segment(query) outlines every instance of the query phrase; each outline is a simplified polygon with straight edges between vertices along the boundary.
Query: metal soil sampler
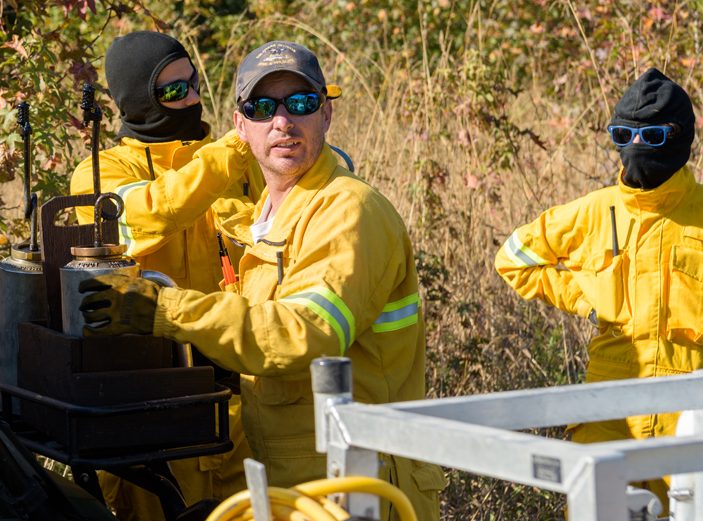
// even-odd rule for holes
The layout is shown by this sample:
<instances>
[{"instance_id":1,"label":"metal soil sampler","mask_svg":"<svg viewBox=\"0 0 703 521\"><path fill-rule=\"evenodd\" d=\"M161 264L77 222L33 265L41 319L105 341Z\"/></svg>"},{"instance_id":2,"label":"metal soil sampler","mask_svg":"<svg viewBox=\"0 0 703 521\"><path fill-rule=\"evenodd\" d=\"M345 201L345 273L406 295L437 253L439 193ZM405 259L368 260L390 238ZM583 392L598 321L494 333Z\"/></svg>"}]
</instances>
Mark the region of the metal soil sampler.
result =
<instances>
[{"instance_id":1,"label":"metal soil sampler","mask_svg":"<svg viewBox=\"0 0 703 521\"><path fill-rule=\"evenodd\" d=\"M29 119L29 105L25 102L18 104L18 121L24 143L24 172L25 218L30 221L30 237L29 242L12 246L10 256L0 260L0 382L12 385L17 385L17 366L18 338L17 327L20 322L35 321L45 321L47 312L46 285L42 267L42 256L37 241L37 195L30 190L31 174L30 136L32 131ZM16 402L13 409L17 407Z\"/></svg>"}]
</instances>

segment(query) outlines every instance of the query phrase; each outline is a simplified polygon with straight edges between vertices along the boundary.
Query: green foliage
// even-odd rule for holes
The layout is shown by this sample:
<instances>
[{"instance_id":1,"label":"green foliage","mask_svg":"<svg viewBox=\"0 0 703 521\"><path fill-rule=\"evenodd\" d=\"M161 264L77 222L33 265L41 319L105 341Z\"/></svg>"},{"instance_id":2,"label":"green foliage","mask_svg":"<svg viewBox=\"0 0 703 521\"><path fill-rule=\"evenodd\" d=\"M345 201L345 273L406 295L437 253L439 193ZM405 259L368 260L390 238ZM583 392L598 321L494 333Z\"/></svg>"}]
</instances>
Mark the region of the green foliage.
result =
<instances>
[{"instance_id":1,"label":"green foliage","mask_svg":"<svg viewBox=\"0 0 703 521\"><path fill-rule=\"evenodd\" d=\"M22 2L21 7L14 1L1 2L0 35L0 68L4 71L0 78L0 181L9 181L22 171L23 157L21 138L17 121L16 106L21 100L30 104L32 189L41 193L40 202L56 195L67 193L69 176L78 161L88 154L89 133L83 126L80 105L82 84L88 82L97 86L96 101L102 106L107 120L112 116L103 85L98 84L98 72L95 65L104 52L105 42L101 39L109 22L136 10L155 21L139 0L53 0L48 2L32 1ZM14 236L21 232L11 223L5 222ZM104 143L110 134L104 133L102 137Z\"/></svg>"},{"instance_id":2,"label":"green foliage","mask_svg":"<svg viewBox=\"0 0 703 521\"><path fill-rule=\"evenodd\" d=\"M416 254L416 264L420 283L425 292L425 299L443 304L448 303L449 293L446 287L448 276L449 274L440 257L420 249Z\"/></svg>"}]
</instances>

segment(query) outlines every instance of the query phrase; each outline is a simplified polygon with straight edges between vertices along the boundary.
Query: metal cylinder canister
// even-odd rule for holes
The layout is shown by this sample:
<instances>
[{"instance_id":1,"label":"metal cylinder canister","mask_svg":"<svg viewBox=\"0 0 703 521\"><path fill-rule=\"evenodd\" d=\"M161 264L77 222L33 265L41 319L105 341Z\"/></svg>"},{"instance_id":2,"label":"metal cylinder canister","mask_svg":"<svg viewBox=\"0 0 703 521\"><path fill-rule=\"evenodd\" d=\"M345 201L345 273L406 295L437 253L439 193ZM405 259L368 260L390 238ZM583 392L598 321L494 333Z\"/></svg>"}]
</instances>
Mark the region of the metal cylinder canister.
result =
<instances>
[{"instance_id":1,"label":"metal cylinder canister","mask_svg":"<svg viewBox=\"0 0 703 521\"><path fill-rule=\"evenodd\" d=\"M138 263L134 259L122 255L126 249L126 245L106 244L98 247L87 246L71 247L71 253L75 258L60 269L62 324L64 334L81 337L84 321L79 308L84 295L78 292L80 281L108 274L122 274L134 277L139 276L140 271Z\"/></svg>"},{"instance_id":2,"label":"metal cylinder canister","mask_svg":"<svg viewBox=\"0 0 703 521\"><path fill-rule=\"evenodd\" d=\"M19 322L38 321L45 321L47 316L47 299L46 284L42 267L40 251L31 251L27 245L12 246L10 257L0 260L0 382L11 385L17 385L18 326Z\"/></svg>"}]
</instances>

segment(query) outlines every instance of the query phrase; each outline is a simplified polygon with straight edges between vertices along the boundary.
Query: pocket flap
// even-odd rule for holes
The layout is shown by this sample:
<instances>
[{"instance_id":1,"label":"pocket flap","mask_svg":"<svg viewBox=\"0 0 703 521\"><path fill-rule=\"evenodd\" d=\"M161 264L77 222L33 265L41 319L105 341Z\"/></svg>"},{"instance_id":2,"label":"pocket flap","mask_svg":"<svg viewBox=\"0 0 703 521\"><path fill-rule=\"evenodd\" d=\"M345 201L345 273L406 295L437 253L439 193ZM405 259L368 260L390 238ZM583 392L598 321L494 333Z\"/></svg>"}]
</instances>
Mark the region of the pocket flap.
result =
<instances>
[{"instance_id":1,"label":"pocket flap","mask_svg":"<svg viewBox=\"0 0 703 521\"><path fill-rule=\"evenodd\" d=\"M701 251L681 246L674 246L672 249L672 258L671 263L673 269L689 276L699 281L703 282L703 251Z\"/></svg>"},{"instance_id":2,"label":"pocket flap","mask_svg":"<svg viewBox=\"0 0 703 521\"><path fill-rule=\"evenodd\" d=\"M703 228L691 226L685 226L683 232L684 237L695 239L703 242Z\"/></svg>"},{"instance_id":3,"label":"pocket flap","mask_svg":"<svg viewBox=\"0 0 703 521\"><path fill-rule=\"evenodd\" d=\"M423 492L432 491L441 491L447 484L447 483L444 473L439 466L415 461L413 463L414 468L412 472L412 476L418 489Z\"/></svg>"},{"instance_id":4,"label":"pocket flap","mask_svg":"<svg viewBox=\"0 0 703 521\"><path fill-rule=\"evenodd\" d=\"M311 382L309 377L298 380L284 380L280 378L262 377L257 377L254 386L254 390L259 401L266 405L283 405L296 403L300 401L311 401Z\"/></svg>"}]
</instances>

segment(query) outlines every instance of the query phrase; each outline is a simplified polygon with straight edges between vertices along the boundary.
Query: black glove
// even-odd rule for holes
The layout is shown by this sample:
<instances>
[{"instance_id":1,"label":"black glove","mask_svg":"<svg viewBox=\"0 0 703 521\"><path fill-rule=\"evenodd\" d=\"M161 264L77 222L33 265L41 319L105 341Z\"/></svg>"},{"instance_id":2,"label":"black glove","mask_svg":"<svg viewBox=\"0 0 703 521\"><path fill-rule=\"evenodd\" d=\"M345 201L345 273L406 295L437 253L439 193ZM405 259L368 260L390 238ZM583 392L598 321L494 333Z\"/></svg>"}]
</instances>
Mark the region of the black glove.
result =
<instances>
[{"instance_id":1,"label":"black glove","mask_svg":"<svg viewBox=\"0 0 703 521\"><path fill-rule=\"evenodd\" d=\"M128 333L149 334L153 332L154 319L160 286L154 282L141 278L135 278L120 274L100 276L80 282L79 293L95 292L83 298L80 308L86 324L83 329L84 336L99 335L116 335Z\"/></svg>"}]
</instances>

